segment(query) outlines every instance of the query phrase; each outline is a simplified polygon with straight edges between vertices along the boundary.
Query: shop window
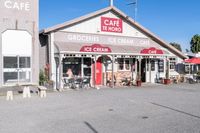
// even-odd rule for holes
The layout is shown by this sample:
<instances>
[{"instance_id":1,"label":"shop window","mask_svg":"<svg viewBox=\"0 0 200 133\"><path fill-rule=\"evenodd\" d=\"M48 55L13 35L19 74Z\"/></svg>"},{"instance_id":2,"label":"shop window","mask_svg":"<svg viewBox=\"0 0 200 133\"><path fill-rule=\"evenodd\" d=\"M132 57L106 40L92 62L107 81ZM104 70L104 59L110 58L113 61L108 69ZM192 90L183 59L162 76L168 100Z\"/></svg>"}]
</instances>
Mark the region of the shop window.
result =
<instances>
[{"instance_id":1,"label":"shop window","mask_svg":"<svg viewBox=\"0 0 200 133\"><path fill-rule=\"evenodd\" d=\"M4 68L3 71L4 81L5 85L7 83L26 82L30 82L31 76L30 77L31 73L31 70L30 57L26 57L14 56L15 57L9 56L5 56L3 57L3 61L4 65L3 63Z\"/></svg>"},{"instance_id":2,"label":"shop window","mask_svg":"<svg viewBox=\"0 0 200 133\"><path fill-rule=\"evenodd\" d=\"M19 67L22 68L30 68L30 57L19 57Z\"/></svg>"},{"instance_id":3,"label":"shop window","mask_svg":"<svg viewBox=\"0 0 200 133\"><path fill-rule=\"evenodd\" d=\"M18 79L18 73L16 72L4 72L4 83L12 83L17 81Z\"/></svg>"},{"instance_id":4,"label":"shop window","mask_svg":"<svg viewBox=\"0 0 200 133\"><path fill-rule=\"evenodd\" d=\"M131 66L130 65L130 59L122 58L118 58L118 70L130 70Z\"/></svg>"},{"instance_id":5,"label":"shop window","mask_svg":"<svg viewBox=\"0 0 200 133\"><path fill-rule=\"evenodd\" d=\"M159 60L158 63L158 72L164 72L164 60Z\"/></svg>"},{"instance_id":6,"label":"shop window","mask_svg":"<svg viewBox=\"0 0 200 133\"><path fill-rule=\"evenodd\" d=\"M83 64L87 67L91 66L91 58L83 58Z\"/></svg>"},{"instance_id":7,"label":"shop window","mask_svg":"<svg viewBox=\"0 0 200 133\"><path fill-rule=\"evenodd\" d=\"M4 68L17 68L18 64L17 66L17 57L4 57Z\"/></svg>"},{"instance_id":8,"label":"shop window","mask_svg":"<svg viewBox=\"0 0 200 133\"><path fill-rule=\"evenodd\" d=\"M125 70L130 70L130 60L129 59L125 59Z\"/></svg>"},{"instance_id":9,"label":"shop window","mask_svg":"<svg viewBox=\"0 0 200 133\"><path fill-rule=\"evenodd\" d=\"M81 58L65 58L63 61L63 76L69 76L67 75L66 75L69 69L71 69L73 76L81 76Z\"/></svg>"},{"instance_id":10,"label":"shop window","mask_svg":"<svg viewBox=\"0 0 200 133\"><path fill-rule=\"evenodd\" d=\"M169 58L170 62L170 68L171 70L175 70L176 68L176 58Z\"/></svg>"},{"instance_id":11,"label":"shop window","mask_svg":"<svg viewBox=\"0 0 200 133\"><path fill-rule=\"evenodd\" d=\"M123 58L119 58L118 61L118 70L124 70L124 59Z\"/></svg>"},{"instance_id":12,"label":"shop window","mask_svg":"<svg viewBox=\"0 0 200 133\"><path fill-rule=\"evenodd\" d=\"M155 71L155 61L153 59L151 62L151 71Z\"/></svg>"},{"instance_id":13,"label":"shop window","mask_svg":"<svg viewBox=\"0 0 200 133\"><path fill-rule=\"evenodd\" d=\"M91 75L91 58L83 58L83 76L85 76L90 77Z\"/></svg>"}]
</instances>

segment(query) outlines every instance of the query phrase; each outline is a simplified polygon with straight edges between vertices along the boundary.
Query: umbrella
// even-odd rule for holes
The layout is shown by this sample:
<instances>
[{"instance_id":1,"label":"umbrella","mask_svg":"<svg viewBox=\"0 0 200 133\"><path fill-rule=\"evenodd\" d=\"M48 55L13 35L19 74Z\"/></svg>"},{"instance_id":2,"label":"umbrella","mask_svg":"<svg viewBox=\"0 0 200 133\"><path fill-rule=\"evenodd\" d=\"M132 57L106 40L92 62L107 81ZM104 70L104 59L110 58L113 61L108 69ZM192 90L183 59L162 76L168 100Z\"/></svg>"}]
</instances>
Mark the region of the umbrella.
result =
<instances>
[{"instance_id":1,"label":"umbrella","mask_svg":"<svg viewBox=\"0 0 200 133\"><path fill-rule=\"evenodd\" d=\"M187 59L183 62L187 63L196 64L200 64L200 58L194 57L195 58Z\"/></svg>"}]
</instances>

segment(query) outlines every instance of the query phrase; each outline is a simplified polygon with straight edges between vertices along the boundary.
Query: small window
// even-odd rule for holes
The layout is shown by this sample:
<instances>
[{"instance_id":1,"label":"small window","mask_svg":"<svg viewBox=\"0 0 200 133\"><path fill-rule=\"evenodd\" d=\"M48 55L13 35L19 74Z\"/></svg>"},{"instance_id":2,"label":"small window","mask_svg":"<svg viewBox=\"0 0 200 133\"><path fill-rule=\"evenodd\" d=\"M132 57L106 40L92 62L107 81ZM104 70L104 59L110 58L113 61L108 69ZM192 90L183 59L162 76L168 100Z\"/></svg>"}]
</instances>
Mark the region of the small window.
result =
<instances>
[{"instance_id":1,"label":"small window","mask_svg":"<svg viewBox=\"0 0 200 133\"><path fill-rule=\"evenodd\" d=\"M176 68L176 58L171 58L169 59L170 61L170 68L171 70L175 70Z\"/></svg>"},{"instance_id":2,"label":"small window","mask_svg":"<svg viewBox=\"0 0 200 133\"><path fill-rule=\"evenodd\" d=\"M118 70L124 70L124 59L123 58L119 58L118 61Z\"/></svg>"},{"instance_id":3,"label":"small window","mask_svg":"<svg viewBox=\"0 0 200 133\"><path fill-rule=\"evenodd\" d=\"M164 72L164 60L159 60L158 63L158 72Z\"/></svg>"},{"instance_id":4,"label":"small window","mask_svg":"<svg viewBox=\"0 0 200 133\"><path fill-rule=\"evenodd\" d=\"M30 57L19 57L19 68L30 68Z\"/></svg>"},{"instance_id":5,"label":"small window","mask_svg":"<svg viewBox=\"0 0 200 133\"><path fill-rule=\"evenodd\" d=\"M155 61L153 59L151 62L151 71L155 71Z\"/></svg>"},{"instance_id":6,"label":"small window","mask_svg":"<svg viewBox=\"0 0 200 133\"><path fill-rule=\"evenodd\" d=\"M118 58L118 70L125 70L126 71L131 69L130 59L126 58Z\"/></svg>"},{"instance_id":7,"label":"small window","mask_svg":"<svg viewBox=\"0 0 200 133\"><path fill-rule=\"evenodd\" d=\"M130 60L129 59L125 59L125 70L130 70Z\"/></svg>"},{"instance_id":8,"label":"small window","mask_svg":"<svg viewBox=\"0 0 200 133\"><path fill-rule=\"evenodd\" d=\"M18 68L17 61L17 57L4 57L4 68Z\"/></svg>"}]
</instances>

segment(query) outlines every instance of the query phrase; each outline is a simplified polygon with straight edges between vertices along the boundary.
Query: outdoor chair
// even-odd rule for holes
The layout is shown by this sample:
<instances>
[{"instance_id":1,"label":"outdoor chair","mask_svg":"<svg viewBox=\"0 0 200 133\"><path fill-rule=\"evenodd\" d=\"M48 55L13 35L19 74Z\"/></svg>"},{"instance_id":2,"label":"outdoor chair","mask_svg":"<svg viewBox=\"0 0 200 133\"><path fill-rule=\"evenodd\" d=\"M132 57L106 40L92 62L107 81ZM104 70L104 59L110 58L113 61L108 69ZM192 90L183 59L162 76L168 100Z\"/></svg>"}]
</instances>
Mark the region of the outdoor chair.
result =
<instances>
[{"instance_id":1,"label":"outdoor chair","mask_svg":"<svg viewBox=\"0 0 200 133\"><path fill-rule=\"evenodd\" d=\"M81 88L82 86L82 79L80 78L76 78L78 79L74 79L72 82L71 88L74 89Z\"/></svg>"},{"instance_id":2,"label":"outdoor chair","mask_svg":"<svg viewBox=\"0 0 200 133\"><path fill-rule=\"evenodd\" d=\"M70 84L68 79L64 78L63 81L63 88L66 88L64 87L69 88L70 88Z\"/></svg>"},{"instance_id":3,"label":"outdoor chair","mask_svg":"<svg viewBox=\"0 0 200 133\"><path fill-rule=\"evenodd\" d=\"M196 77L194 76L192 76L187 79L190 84L198 83L198 81Z\"/></svg>"},{"instance_id":4,"label":"outdoor chair","mask_svg":"<svg viewBox=\"0 0 200 133\"><path fill-rule=\"evenodd\" d=\"M90 78L83 78L82 81L82 88L86 88L90 87Z\"/></svg>"}]
</instances>

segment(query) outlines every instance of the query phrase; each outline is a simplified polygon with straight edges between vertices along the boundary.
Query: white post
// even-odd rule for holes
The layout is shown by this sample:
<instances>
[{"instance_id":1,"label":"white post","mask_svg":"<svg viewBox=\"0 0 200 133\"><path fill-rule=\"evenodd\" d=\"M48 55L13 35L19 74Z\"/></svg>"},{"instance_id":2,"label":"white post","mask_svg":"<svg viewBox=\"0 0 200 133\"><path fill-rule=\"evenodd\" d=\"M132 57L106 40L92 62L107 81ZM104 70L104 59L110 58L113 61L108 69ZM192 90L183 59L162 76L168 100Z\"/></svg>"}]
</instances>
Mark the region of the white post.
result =
<instances>
[{"instance_id":1,"label":"white post","mask_svg":"<svg viewBox=\"0 0 200 133\"><path fill-rule=\"evenodd\" d=\"M110 0L110 6L113 6L113 0Z\"/></svg>"}]
</instances>

